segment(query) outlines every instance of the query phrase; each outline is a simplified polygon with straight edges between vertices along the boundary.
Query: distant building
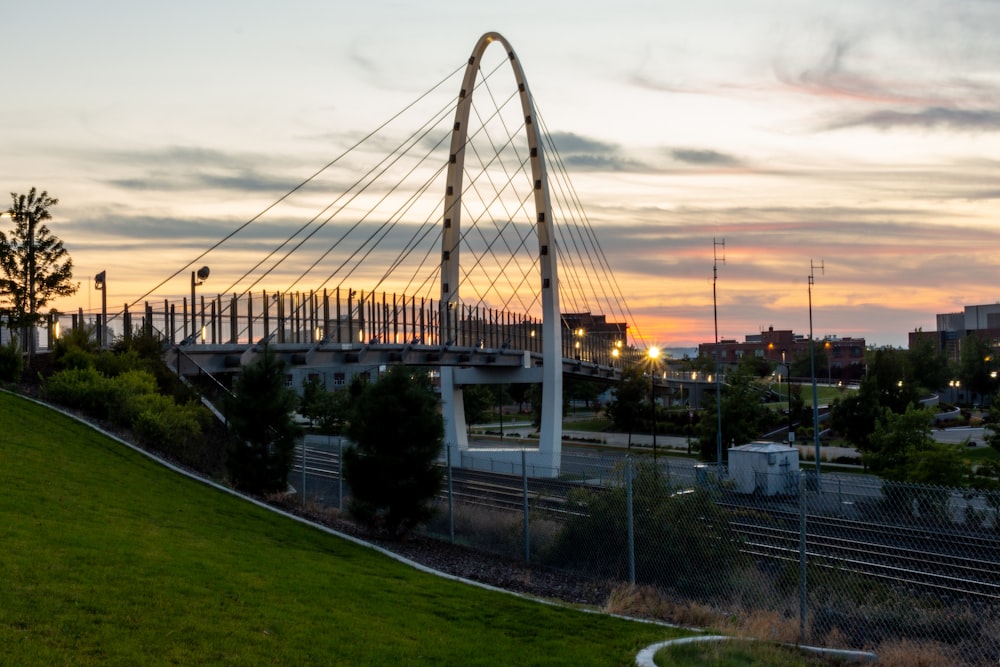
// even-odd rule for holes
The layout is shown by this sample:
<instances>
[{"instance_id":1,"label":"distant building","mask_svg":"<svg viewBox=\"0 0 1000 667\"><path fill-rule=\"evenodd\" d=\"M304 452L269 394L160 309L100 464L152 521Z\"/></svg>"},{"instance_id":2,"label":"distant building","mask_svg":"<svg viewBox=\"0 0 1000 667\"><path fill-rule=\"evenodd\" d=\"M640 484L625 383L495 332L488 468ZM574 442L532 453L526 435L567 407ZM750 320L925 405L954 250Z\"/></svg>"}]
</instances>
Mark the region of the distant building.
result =
<instances>
[{"instance_id":1,"label":"distant building","mask_svg":"<svg viewBox=\"0 0 1000 667\"><path fill-rule=\"evenodd\" d=\"M950 361L956 362L960 361L962 340L971 335L975 335L985 341L993 348L1000 349L1000 303L992 304L965 306L962 312L936 314L937 331L924 331L920 329L908 334L908 346L912 348L922 341L929 340L935 345L935 349Z\"/></svg>"},{"instance_id":2,"label":"distant building","mask_svg":"<svg viewBox=\"0 0 1000 667\"><path fill-rule=\"evenodd\" d=\"M713 342L700 344L698 349L699 355L714 357L717 350L720 364L737 364L742 357L748 355L762 359L774 364L790 364L798 357L809 354L809 340L807 336L796 334L791 330L775 330L773 326L756 334L746 335L743 341L731 339L721 339L718 344ZM863 366L866 343L865 338L843 337L829 337L816 341L817 350L824 352L828 362L828 369L817 369L817 375L828 375L834 378L856 377Z\"/></svg>"}]
</instances>

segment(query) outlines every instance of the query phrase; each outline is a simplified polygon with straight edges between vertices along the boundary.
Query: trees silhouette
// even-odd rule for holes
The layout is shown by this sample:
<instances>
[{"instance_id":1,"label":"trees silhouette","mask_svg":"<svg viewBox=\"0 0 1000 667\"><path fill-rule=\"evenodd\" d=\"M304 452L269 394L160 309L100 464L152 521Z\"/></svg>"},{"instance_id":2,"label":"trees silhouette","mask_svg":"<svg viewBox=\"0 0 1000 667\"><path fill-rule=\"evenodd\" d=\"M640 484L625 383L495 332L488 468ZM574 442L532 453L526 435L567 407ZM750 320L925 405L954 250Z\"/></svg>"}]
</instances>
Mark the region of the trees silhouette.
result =
<instances>
[{"instance_id":1,"label":"trees silhouette","mask_svg":"<svg viewBox=\"0 0 1000 667\"><path fill-rule=\"evenodd\" d=\"M234 384L234 396L227 400L226 411L229 428L234 437L227 458L227 468L234 484L239 489L256 493L284 491L294 452L295 442L301 431L291 416L299 402L296 393L285 385L286 365L265 347L263 354L259 359L243 367Z\"/></svg>"},{"instance_id":2,"label":"trees silhouette","mask_svg":"<svg viewBox=\"0 0 1000 667\"><path fill-rule=\"evenodd\" d=\"M355 445L344 452L343 474L351 489L351 496L348 508L353 518L370 528L383 529L392 535L403 535L432 515L431 503L441 486L443 471L436 464L441 452L444 430L438 399L425 373L398 366L392 368L374 383L363 384L358 379L351 387L352 403L346 433Z\"/></svg>"},{"instance_id":3,"label":"trees silhouette","mask_svg":"<svg viewBox=\"0 0 1000 667\"><path fill-rule=\"evenodd\" d=\"M55 297L73 295L79 287L72 282L72 261L61 240L52 234L44 221L51 219L50 209L58 203L58 199L50 197L46 191L38 193L33 186L28 194L11 193L12 205L5 211L14 221L14 228L8 235L0 231L0 294L5 300L3 311L11 328L22 330L22 347L32 355L35 345L31 329L41 321L40 311Z\"/></svg>"}]
</instances>

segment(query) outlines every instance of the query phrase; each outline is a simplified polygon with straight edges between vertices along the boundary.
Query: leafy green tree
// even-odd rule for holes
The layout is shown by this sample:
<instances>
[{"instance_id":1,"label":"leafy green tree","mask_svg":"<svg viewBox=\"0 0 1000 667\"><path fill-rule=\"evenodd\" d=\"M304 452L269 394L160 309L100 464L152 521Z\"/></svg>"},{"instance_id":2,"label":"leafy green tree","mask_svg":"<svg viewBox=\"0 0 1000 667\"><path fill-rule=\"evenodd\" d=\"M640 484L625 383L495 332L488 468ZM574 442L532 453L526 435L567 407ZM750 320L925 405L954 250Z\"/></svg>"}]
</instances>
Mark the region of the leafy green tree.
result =
<instances>
[{"instance_id":1,"label":"leafy green tree","mask_svg":"<svg viewBox=\"0 0 1000 667\"><path fill-rule=\"evenodd\" d=\"M726 383L721 388L722 456L723 461L728 460L727 450L729 446L746 444L759 436L768 422L768 409L763 405L761 386L755 382L753 376L738 371L727 374ZM708 461L715 461L717 456L717 444L718 422L716 392L707 390L702 398L703 416L698 425L698 433L701 459Z\"/></svg>"},{"instance_id":2,"label":"leafy green tree","mask_svg":"<svg viewBox=\"0 0 1000 667\"><path fill-rule=\"evenodd\" d=\"M298 403L298 397L293 390L285 386L287 363L276 358L265 346L264 352L256 361L243 367L234 384L234 395L226 399L226 414L230 431L234 437L227 460L227 466L233 482L239 489L253 493L266 493L286 490L296 439L301 433L301 428L293 421L292 414Z\"/></svg>"},{"instance_id":3,"label":"leafy green tree","mask_svg":"<svg viewBox=\"0 0 1000 667\"><path fill-rule=\"evenodd\" d=\"M732 533L729 519L711 492L700 488L676 494L664 472L649 459L635 463L632 490L633 531L636 583L662 586L690 595L710 595L726 589L739 567L739 537ZM579 568L610 579L626 580L629 574L627 488L622 484L596 492L587 488L572 492L570 500L579 510L572 513L551 550L543 556L549 565L559 568Z\"/></svg>"},{"instance_id":4,"label":"leafy green tree","mask_svg":"<svg viewBox=\"0 0 1000 667\"><path fill-rule=\"evenodd\" d=\"M897 414L887 409L883 411L883 418L879 420L871 437L871 450L862 456L873 471L890 480L942 486L961 486L971 473L955 446L937 443L931 435L933 416L931 411L911 405L903 414Z\"/></svg>"},{"instance_id":5,"label":"leafy green tree","mask_svg":"<svg viewBox=\"0 0 1000 667\"><path fill-rule=\"evenodd\" d=\"M606 413L616 431L627 433L629 446L631 442L631 435L641 422L643 418L644 410L648 411L648 407L644 408L644 403L649 397L649 381L643 375L642 368L637 365L631 365L623 368L621 380L613 392L614 397L605 408Z\"/></svg>"},{"instance_id":6,"label":"leafy green tree","mask_svg":"<svg viewBox=\"0 0 1000 667\"><path fill-rule=\"evenodd\" d=\"M918 404L920 396L920 388L914 379L906 351L885 346L868 354L868 378L873 379L877 393L879 407L888 408L896 414L903 414L910 404Z\"/></svg>"},{"instance_id":7,"label":"leafy green tree","mask_svg":"<svg viewBox=\"0 0 1000 667\"><path fill-rule=\"evenodd\" d=\"M489 385L464 385L462 389L463 400L466 422L468 424L482 424L492 420L494 409L497 405L497 388Z\"/></svg>"},{"instance_id":8,"label":"leafy green tree","mask_svg":"<svg viewBox=\"0 0 1000 667\"><path fill-rule=\"evenodd\" d=\"M441 488L443 472L437 464L444 436L443 420L439 408L439 400L426 375L400 366L392 368L376 382L362 385L359 381L352 385L353 398L346 434L355 444L344 452L344 476L351 489L348 511L361 524L374 529L382 529L395 536L405 534L432 516L432 501Z\"/></svg>"},{"instance_id":9,"label":"leafy green tree","mask_svg":"<svg viewBox=\"0 0 1000 667\"><path fill-rule=\"evenodd\" d=\"M984 426L984 441L995 450L1000 451L1000 394L994 396L990 404L989 411L990 420Z\"/></svg>"},{"instance_id":10,"label":"leafy green tree","mask_svg":"<svg viewBox=\"0 0 1000 667\"><path fill-rule=\"evenodd\" d=\"M866 377L861 381L859 390L836 399L831 408L831 427L862 453L872 451L871 437L882 414L882 409L879 404L878 387L875 379Z\"/></svg>"},{"instance_id":11,"label":"leafy green tree","mask_svg":"<svg viewBox=\"0 0 1000 667\"><path fill-rule=\"evenodd\" d=\"M966 390L975 393L981 402L983 396L991 394L996 381L989 374L997 367L993 362L991 346L988 341L975 334L971 334L962 339L959 367L959 374L962 385Z\"/></svg>"},{"instance_id":12,"label":"leafy green tree","mask_svg":"<svg viewBox=\"0 0 1000 667\"><path fill-rule=\"evenodd\" d=\"M928 339L922 339L909 348L908 355L913 380L920 386L928 390L936 390L946 386L950 378L950 373L947 360L944 355L940 353L932 340Z\"/></svg>"},{"instance_id":13,"label":"leafy green tree","mask_svg":"<svg viewBox=\"0 0 1000 667\"><path fill-rule=\"evenodd\" d=\"M341 434L348 408L348 391L327 391L318 377L309 377L303 384L303 394L299 402L299 413L311 421L312 425L320 434L329 435Z\"/></svg>"},{"instance_id":14,"label":"leafy green tree","mask_svg":"<svg viewBox=\"0 0 1000 667\"><path fill-rule=\"evenodd\" d=\"M742 371L756 377L765 377L770 375L772 371L771 363L763 357L759 357L755 355L748 355L744 354L739 358L738 365Z\"/></svg>"},{"instance_id":15,"label":"leafy green tree","mask_svg":"<svg viewBox=\"0 0 1000 667\"><path fill-rule=\"evenodd\" d=\"M565 397L572 401L582 401L589 409L599 410L598 399L601 393L604 388L602 384L588 380L578 378L568 377L564 379L563 390Z\"/></svg>"},{"instance_id":16,"label":"leafy green tree","mask_svg":"<svg viewBox=\"0 0 1000 667\"><path fill-rule=\"evenodd\" d=\"M24 368L24 357L16 340L12 340L0 347L0 382L16 383L21 380Z\"/></svg>"},{"instance_id":17,"label":"leafy green tree","mask_svg":"<svg viewBox=\"0 0 1000 667\"><path fill-rule=\"evenodd\" d=\"M530 402L531 383L513 383L508 386L508 392L513 402L517 403L519 413L525 412L525 404Z\"/></svg>"},{"instance_id":18,"label":"leafy green tree","mask_svg":"<svg viewBox=\"0 0 1000 667\"><path fill-rule=\"evenodd\" d=\"M52 218L50 208L58 204L58 199L50 197L45 190L38 194L33 186L27 195L11 193L12 205L7 210L14 223L14 228L8 235L0 231L0 296L4 297L7 304L5 311L10 327L22 329L22 344L29 354L33 353L35 344L30 329L41 321L40 313L53 298L72 295L77 291L79 285L72 282L72 261L61 240L54 236L44 222Z\"/></svg>"},{"instance_id":19,"label":"leafy green tree","mask_svg":"<svg viewBox=\"0 0 1000 667\"><path fill-rule=\"evenodd\" d=\"M788 378L812 378L813 363L809 359L809 349L796 353L795 356L788 360ZM813 352L816 356L815 363L817 367L816 373L820 375L819 370L823 353L823 349L818 345L816 341L813 341Z\"/></svg>"}]
</instances>

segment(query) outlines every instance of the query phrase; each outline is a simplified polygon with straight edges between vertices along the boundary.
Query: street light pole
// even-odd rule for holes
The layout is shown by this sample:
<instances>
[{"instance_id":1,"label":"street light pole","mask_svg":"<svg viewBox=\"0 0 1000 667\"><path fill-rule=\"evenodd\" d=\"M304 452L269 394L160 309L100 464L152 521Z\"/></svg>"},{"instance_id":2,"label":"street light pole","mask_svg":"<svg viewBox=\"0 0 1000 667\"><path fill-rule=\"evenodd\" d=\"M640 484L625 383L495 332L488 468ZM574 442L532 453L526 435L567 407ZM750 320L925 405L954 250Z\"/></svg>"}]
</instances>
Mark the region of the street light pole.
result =
<instances>
[{"instance_id":1,"label":"street light pole","mask_svg":"<svg viewBox=\"0 0 1000 667\"><path fill-rule=\"evenodd\" d=\"M107 347L107 316L106 283L106 271L102 271L95 276L95 289L100 290L102 294L101 321L98 338L98 345L103 349Z\"/></svg>"},{"instance_id":2,"label":"street light pole","mask_svg":"<svg viewBox=\"0 0 1000 667\"><path fill-rule=\"evenodd\" d=\"M791 407L791 393L790 370L786 362L786 350L781 350L782 360L782 364L786 377L786 394L788 421L788 427L787 442L790 447L794 441L793 426L793 421Z\"/></svg>"},{"instance_id":3,"label":"street light pole","mask_svg":"<svg viewBox=\"0 0 1000 667\"><path fill-rule=\"evenodd\" d=\"M814 283L814 272L816 268L820 268L823 273L824 267L822 259L818 267L810 259L810 272L808 279L809 320L810 334L810 360L813 406L813 414L816 478L816 490L819 491L821 487L820 474L821 470L819 422L818 409L818 395L815 368L815 343L813 333L813 327L811 289Z\"/></svg>"},{"instance_id":4,"label":"street light pole","mask_svg":"<svg viewBox=\"0 0 1000 667\"><path fill-rule=\"evenodd\" d=\"M722 430L721 407L721 391L719 365L717 301L716 291L717 273L717 266L720 258L717 251L720 245L725 249L725 240L717 241L713 236L713 307L715 338L715 357L714 361L717 411L717 431L716 438L717 460L717 476L721 478L722 468ZM724 254L721 259L724 264L725 260Z\"/></svg>"},{"instance_id":5,"label":"street light pole","mask_svg":"<svg viewBox=\"0 0 1000 667\"><path fill-rule=\"evenodd\" d=\"M655 462L657 455L656 413L655 395L654 390L655 368L656 362L660 354L660 349L654 346L648 349L648 355L650 362L650 393L652 416L652 439L653 457Z\"/></svg>"}]
</instances>

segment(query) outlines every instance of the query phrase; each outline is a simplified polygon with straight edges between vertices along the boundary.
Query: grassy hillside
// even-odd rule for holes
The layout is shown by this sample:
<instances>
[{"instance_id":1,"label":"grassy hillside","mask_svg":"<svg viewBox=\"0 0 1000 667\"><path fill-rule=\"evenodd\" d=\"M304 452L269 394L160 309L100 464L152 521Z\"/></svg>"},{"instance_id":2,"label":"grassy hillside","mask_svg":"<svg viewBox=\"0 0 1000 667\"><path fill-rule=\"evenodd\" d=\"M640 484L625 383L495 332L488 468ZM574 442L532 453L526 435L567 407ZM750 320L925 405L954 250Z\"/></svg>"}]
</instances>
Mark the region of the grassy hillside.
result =
<instances>
[{"instance_id":1,"label":"grassy hillside","mask_svg":"<svg viewBox=\"0 0 1000 667\"><path fill-rule=\"evenodd\" d=\"M423 574L377 553L267 511L165 469L141 455L68 418L17 397L0 392L0 663L14 665L125 664L520 665L543 664L630 665L641 647L677 634L667 629L540 604Z\"/></svg>"}]
</instances>

